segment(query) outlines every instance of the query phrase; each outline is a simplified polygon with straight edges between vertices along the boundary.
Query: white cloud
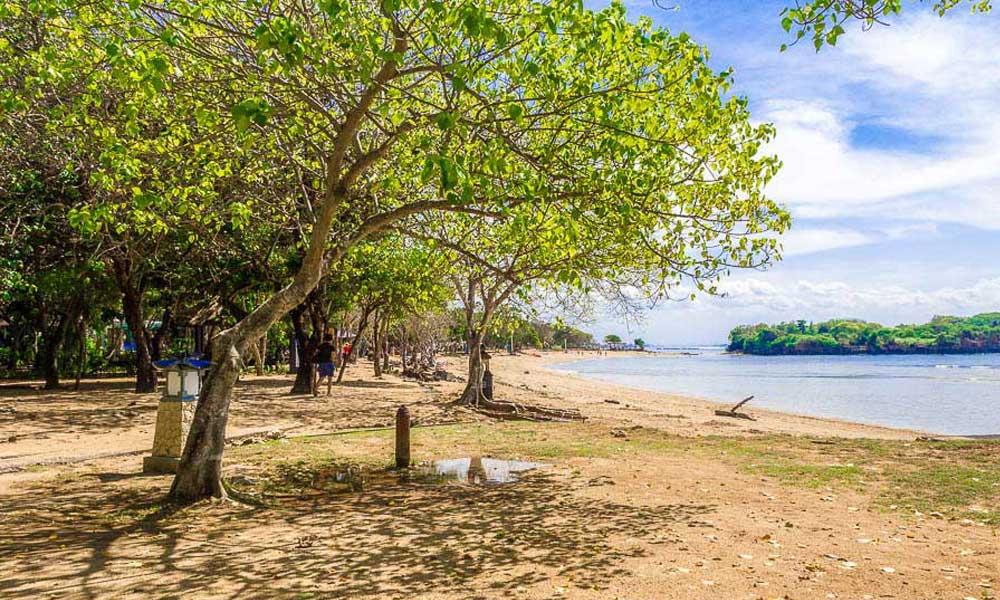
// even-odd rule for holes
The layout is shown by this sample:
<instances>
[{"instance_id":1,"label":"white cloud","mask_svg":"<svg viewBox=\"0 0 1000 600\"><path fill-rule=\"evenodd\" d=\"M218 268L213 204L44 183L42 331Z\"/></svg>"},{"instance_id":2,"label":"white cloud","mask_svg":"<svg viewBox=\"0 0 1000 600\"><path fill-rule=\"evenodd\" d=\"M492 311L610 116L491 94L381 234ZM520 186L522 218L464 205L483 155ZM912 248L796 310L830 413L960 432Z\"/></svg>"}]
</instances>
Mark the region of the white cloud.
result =
<instances>
[{"instance_id":1,"label":"white cloud","mask_svg":"<svg viewBox=\"0 0 1000 600\"><path fill-rule=\"evenodd\" d=\"M955 314L964 315L997 310L1000 305L1000 277L982 279L966 287L945 287L921 291L898 286L860 287L839 281L800 280L790 284L777 285L757 278L749 278L725 284L728 297L712 301L718 308L752 308L769 313L777 312L817 318L888 314L907 315L924 315L925 319L935 314Z\"/></svg>"},{"instance_id":2,"label":"white cloud","mask_svg":"<svg viewBox=\"0 0 1000 600\"><path fill-rule=\"evenodd\" d=\"M863 245L876 242L878 238L858 231L843 229L818 229L794 228L782 236L781 241L784 248L783 256L788 257L816 253L836 249Z\"/></svg>"},{"instance_id":3,"label":"white cloud","mask_svg":"<svg viewBox=\"0 0 1000 600\"><path fill-rule=\"evenodd\" d=\"M897 224L882 227L881 232L890 240L897 240L915 237L924 237L937 236L939 233L939 228L937 224L932 222L915 223Z\"/></svg>"},{"instance_id":4,"label":"white cloud","mask_svg":"<svg viewBox=\"0 0 1000 600\"><path fill-rule=\"evenodd\" d=\"M930 13L921 13L905 23L878 31L877 35L861 36L845 45L846 53L866 65L876 67L881 76L889 75L897 78L896 85L911 85L919 93L933 93L961 102L957 95L976 97L984 94L992 95L1000 84L1000 63L996 58L996 45L999 35L995 30L996 22L984 15L961 19L950 18L942 19Z\"/></svg>"},{"instance_id":5,"label":"white cloud","mask_svg":"<svg viewBox=\"0 0 1000 600\"><path fill-rule=\"evenodd\" d=\"M859 149L850 146L848 118L819 102L781 101L772 103L763 117L775 123L779 134L769 150L778 154L785 165L768 191L792 208L795 216L814 218L849 216L922 217L989 227L1000 227L1000 208L993 209L989 215L962 209L984 197L993 197L1000 188L1000 139L967 144L960 153L937 153L928 155L886 150ZM942 205L949 206L947 212L940 210Z\"/></svg>"},{"instance_id":6,"label":"white cloud","mask_svg":"<svg viewBox=\"0 0 1000 600\"><path fill-rule=\"evenodd\" d=\"M1000 46L1000 31L992 17L955 19L925 15L886 29L851 36L837 57L818 62L805 79L794 76L805 64L797 57L790 77L798 86L782 82L756 116L776 124L778 135L769 150L777 153L785 165L768 191L789 205L795 217L824 218L849 216L882 219L907 218L966 224L983 228L1000 229L1000 113L996 98L1000 96L1000 64L993 51ZM879 124L940 141L936 146L907 149L858 148L851 140L851 130L860 122ZM879 105L880 112L872 113L872 103Z\"/></svg>"}]
</instances>

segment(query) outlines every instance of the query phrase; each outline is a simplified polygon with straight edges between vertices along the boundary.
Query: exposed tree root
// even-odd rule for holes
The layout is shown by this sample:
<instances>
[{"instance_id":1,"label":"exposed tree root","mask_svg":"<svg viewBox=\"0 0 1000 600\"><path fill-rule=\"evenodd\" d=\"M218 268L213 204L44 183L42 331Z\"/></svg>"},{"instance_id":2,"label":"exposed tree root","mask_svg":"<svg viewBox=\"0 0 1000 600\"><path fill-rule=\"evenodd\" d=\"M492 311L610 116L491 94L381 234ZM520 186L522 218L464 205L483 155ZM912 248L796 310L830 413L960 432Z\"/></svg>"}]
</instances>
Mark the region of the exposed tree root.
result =
<instances>
[{"instance_id":1,"label":"exposed tree root","mask_svg":"<svg viewBox=\"0 0 1000 600\"><path fill-rule=\"evenodd\" d=\"M471 403L460 399L455 403L493 418L504 420L551 421L565 422L586 420L579 410L571 409L561 409L532 405L527 405L504 401L490 400L481 397L478 403Z\"/></svg>"}]
</instances>

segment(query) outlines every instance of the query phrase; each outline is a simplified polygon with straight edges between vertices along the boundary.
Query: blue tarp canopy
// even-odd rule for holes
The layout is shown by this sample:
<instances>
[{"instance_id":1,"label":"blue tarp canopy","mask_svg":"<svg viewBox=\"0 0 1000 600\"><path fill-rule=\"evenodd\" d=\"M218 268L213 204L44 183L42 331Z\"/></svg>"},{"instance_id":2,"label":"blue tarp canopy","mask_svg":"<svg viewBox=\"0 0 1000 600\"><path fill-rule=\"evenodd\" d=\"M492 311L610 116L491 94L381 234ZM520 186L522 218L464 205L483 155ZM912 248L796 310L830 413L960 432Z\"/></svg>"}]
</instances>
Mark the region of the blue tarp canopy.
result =
<instances>
[{"instance_id":1,"label":"blue tarp canopy","mask_svg":"<svg viewBox=\"0 0 1000 600\"><path fill-rule=\"evenodd\" d=\"M155 361L153 363L157 368L165 370L176 369L181 370L185 368L202 369L208 368L212 363L207 360L197 359L188 357L180 359L166 359Z\"/></svg>"}]
</instances>

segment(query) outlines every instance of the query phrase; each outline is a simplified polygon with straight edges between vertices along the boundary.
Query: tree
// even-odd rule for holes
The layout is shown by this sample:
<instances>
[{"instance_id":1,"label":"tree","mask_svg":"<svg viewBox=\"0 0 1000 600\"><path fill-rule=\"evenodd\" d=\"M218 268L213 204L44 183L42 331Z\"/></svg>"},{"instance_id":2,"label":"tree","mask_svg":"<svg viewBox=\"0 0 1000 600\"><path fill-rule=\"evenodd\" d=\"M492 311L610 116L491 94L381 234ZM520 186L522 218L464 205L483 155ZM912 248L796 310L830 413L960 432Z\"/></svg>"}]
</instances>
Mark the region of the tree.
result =
<instances>
[{"instance_id":1,"label":"tree","mask_svg":"<svg viewBox=\"0 0 1000 600\"><path fill-rule=\"evenodd\" d=\"M638 338L634 339L633 344L638 347L640 351L644 351L645 350L646 342L641 338Z\"/></svg>"},{"instance_id":2,"label":"tree","mask_svg":"<svg viewBox=\"0 0 1000 600\"><path fill-rule=\"evenodd\" d=\"M604 337L604 342L607 344L617 344L622 343L622 338L616 334L609 334Z\"/></svg>"},{"instance_id":3,"label":"tree","mask_svg":"<svg viewBox=\"0 0 1000 600\"><path fill-rule=\"evenodd\" d=\"M869 30L878 25L888 25L888 18L901 14L905 0L808 0L782 10L781 23L786 32L795 31L795 43L804 38L810 38L817 52L825 45L834 45L845 32L845 25L849 22L859 22L863 30ZM986 13L992 10L992 0L935 0L933 10L940 16L959 6L966 6L973 12ZM781 49L785 51L789 45L782 45Z\"/></svg>"},{"instance_id":4,"label":"tree","mask_svg":"<svg viewBox=\"0 0 1000 600\"><path fill-rule=\"evenodd\" d=\"M124 227L141 233L145 219L185 206L205 227L192 235L210 235L228 220L253 221L262 205L292 203L290 187L259 199L251 190L294 172L302 200L314 208L295 224L303 231L300 260L290 281L213 339L213 366L205 381L172 494L179 500L222 495L221 464L230 398L243 355L270 327L306 298L327 271L353 247L409 217L440 212L490 214L500 219L516 206L562 206L576 221L603 219L618 229L647 260L654 255L664 283L690 277L711 292L711 281L733 267L762 265L774 259L774 240L760 234L784 230L788 217L761 192L778 167L776 159L757 155L772 129L750 124L744 99L726 97L730 75L710 70L702 49L684 37L626 22L621 5L594 14L572 0L461 2L258 2L183 1L152 5L114 2L57 2L53 0L11 5L31 18L47 14L63 40L19 49L19 60L48 65L56 80L83 72L85 93L64 112L77 118L76 129L95 132L97 162L88 182L100 191L74 223L82 231L104 232L118 226L112 216L127 211ZM91 109L98 105L113 108L128 135L130 122L159 124L158 135L145 137L133 131L134 146L100 126ZM135 192L132 176L151 156L175 159ZM25 107L33 95L4 95L0 103ZM107 89L124 90L125 103L105 103Z\"/></svg>"},{"instance_id":5,"label":"tree","mask_svg":"<svg viewBox=\"0 0 1000 600\"><path fill-rule=\"evenodd\" d=\"M442 279L440 275L444 262L444 257L420 243L405 239L397 235L388 234L376 240L372 240L354 247L340 264L336 275L342 286L349 294L349 304L359 313L358 324L351 346L353 353L367 326L371 328L373 343L375 370L377 376L381 375L382 357L389 325L393 319L418 312L427 307L439 308L444 302ZM341 365L337 381L342 379L347 361Z\"/></svg>"}]
</instances>

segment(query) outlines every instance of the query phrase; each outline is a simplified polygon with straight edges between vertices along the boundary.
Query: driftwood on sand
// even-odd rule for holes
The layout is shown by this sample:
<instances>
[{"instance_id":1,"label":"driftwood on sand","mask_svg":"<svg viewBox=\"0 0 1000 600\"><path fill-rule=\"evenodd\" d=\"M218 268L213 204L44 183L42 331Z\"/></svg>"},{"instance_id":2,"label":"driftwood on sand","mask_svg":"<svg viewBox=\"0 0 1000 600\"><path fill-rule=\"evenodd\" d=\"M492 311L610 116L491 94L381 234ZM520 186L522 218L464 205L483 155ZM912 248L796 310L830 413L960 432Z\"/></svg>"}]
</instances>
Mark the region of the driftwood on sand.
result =
<instances>
[{"instance_id":1,"label":"driftwood on sand","mask_svg":"<svg viewBox=\"0 0 1000 600\"><path fill-rule=\"evenodd\" d=\"M752 395L745 398L734 406L729 410L714 410L715 415L733 418L736 418L754 421L756 420L752 415L738 411L742 406L754 398L754 396Z\"/></svg>"}]
</instances>

